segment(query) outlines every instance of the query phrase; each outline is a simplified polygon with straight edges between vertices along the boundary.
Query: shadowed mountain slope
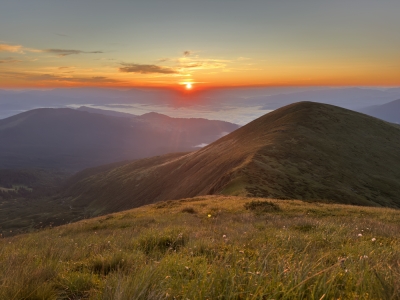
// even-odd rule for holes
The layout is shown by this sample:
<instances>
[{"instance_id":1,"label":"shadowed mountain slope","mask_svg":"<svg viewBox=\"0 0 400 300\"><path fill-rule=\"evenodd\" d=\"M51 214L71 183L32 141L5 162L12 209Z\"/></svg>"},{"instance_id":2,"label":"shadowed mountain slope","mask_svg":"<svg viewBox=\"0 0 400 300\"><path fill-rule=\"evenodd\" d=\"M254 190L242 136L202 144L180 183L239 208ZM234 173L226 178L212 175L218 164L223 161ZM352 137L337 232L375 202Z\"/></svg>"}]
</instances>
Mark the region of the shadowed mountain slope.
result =
<instances>
[{"instance_id":1,"label":"shadowed mountain slope","mask_svg":"<svg viewBox=\"0 0 400 300\"><path fill-rule=\"evenodd\" d=\"M49 168L76 171L86 168L124 160L129 160L178 151L194 151L199 144L207 144L238 128L239 126L228 122L198 119L171 118L167 116L157 114L150 118L146 115L136 118L124 118L63 108L61 109L36 109L7 118L0 121L0 168Z\"/></svg>"},{"instance_id":2,"label":"shadowed mountain slope","mask_svg":"<svg viewBox=\"0 0 400 300\"><path fill-rule=\"evenodd\" d=\"M188 154L172 154L140 160L123 166L87 177L69 187L65 194L75 206L87 207L93 214L97 214L126 209L162 200L174 199L209 194L245 195L286 199L327 200L339 203L400 207L399 195L400 191L400 169L397 165L400 161L400 130L390 124L362 114L329 105L307 102L300 102L282 108L261 117L202 149Z\"/></svg>"}]
</instances>

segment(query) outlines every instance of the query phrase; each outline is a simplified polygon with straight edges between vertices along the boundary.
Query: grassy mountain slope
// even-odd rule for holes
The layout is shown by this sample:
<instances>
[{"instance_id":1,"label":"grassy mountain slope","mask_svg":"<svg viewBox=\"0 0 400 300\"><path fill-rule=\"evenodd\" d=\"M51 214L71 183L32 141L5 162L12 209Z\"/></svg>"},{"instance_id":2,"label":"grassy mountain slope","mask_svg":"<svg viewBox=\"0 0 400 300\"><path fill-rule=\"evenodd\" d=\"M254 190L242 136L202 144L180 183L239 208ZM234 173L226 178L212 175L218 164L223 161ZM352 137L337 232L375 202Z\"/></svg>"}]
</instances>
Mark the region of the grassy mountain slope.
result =
<instances>
[{"instance_id":1,"label":"grassy mountain slope","mask_svg":"<svg viewBox=\"0 0 400 300\"><path fill-rule=\"evenodd\" d=\"M42 227L65 224L71 221L82 219L85 216L80 212L73 210L66 204L53 201L52 196L58 192L70 175L65 173L48 170L36 169L0 169L0 236L8 236L35 230Z\"/></svg>"},{"instance_id":2,"label":"grassy mountain slope","mask_svg":"<svg viewBox=\"0 0 400 300\"><path fill-rule=\"evenodd\" d=\"M293 200L286 201L214 196L207 196L159 203L129 211L88 220L35 233L0 239L0 264L5 272L0 272L0 299L7 299L361 299L400 299L400 216L397 210L385 208L358 207L333 204L309 203Z\"/></svg>"},{"instance_id":3,"label":"grassy mountain slope","mask_svg":"<svg viewBox=\"0 0 400 300\"><path fill-rule=\"evenodd\" d=\"M59 172L40 169L0 169L0 187L6 188L10 188L10 189L14 186L21 187L25 187L35 192L38 189L51 189L58 186L71 174Z\"/></svg>"},{"instance_id":4,"label":"grassy mountain slope","mask_svg":"<svg viewBox=\"0 0 400 300\"><path fill-rule=\"evenodd\" d=\"M115 169L88 177L69 187L64 196L70 200L73 206L89 207L90 211L95 214L117 211L159 201L210 194L223 194L257 196L286 199L326 200L340 203L400 207L398 195L400 191L400 170L397 165L400 160L400 130L394 126L374 118L348 110L329 105L307 102L302 102L279 109L256 120L200 150L185 155L181 154L162 156L137 161Z\"/></svg>"},{"instance_id":5,"label":"grassy mountain slope","mask_svg":"<svg viewBox=\"0 0 400 300\"><path fill-rule=\"evenodd\" d=\"M129 160L178 151L194 151L197 145L214 141L223 135L236 129L240 126L228 122L200 119L171 118L167 116L155 114L150 119L146 115L136 118L124 118L64 108L65 109L36 109L16 115L0 121L0 168L47 168L77 171L89 167L125 160Z\"/></svg>"}]
</instances>

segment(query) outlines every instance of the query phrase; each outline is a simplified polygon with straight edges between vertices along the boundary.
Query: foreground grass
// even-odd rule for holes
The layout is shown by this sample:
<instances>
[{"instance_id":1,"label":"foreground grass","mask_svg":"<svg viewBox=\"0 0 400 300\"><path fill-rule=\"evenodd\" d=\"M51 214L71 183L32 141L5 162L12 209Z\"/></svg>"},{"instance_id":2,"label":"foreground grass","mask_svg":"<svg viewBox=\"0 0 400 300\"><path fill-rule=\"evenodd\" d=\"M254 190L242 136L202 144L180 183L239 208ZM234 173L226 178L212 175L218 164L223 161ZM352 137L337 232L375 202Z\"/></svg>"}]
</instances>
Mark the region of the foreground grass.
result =
<instances>
[{"instance_id":1,"label":"foreground grass","mask_svg":"<svg viewBox=\"0 0 400 300\"><path fill-rule=\"evenodd\" d=\"M208 197L170 201L30 234L0 239L0 299L400 299L400 214L397 210L289 201L210 196Z\"/></svg>"}]
</instances>

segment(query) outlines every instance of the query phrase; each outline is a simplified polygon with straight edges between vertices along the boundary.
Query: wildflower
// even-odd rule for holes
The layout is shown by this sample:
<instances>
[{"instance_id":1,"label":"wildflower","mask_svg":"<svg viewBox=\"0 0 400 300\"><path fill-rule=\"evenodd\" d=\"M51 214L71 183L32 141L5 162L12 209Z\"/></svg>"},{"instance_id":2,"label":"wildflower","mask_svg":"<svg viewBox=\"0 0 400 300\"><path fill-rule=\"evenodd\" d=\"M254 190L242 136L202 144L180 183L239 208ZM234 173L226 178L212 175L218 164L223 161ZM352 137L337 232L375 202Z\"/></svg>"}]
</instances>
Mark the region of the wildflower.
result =
<instances>
[{"instance_id":1,"label":"wildflower","mask_svg":"<svg viewBox=\"0 0 400 300\"><path fill-rule=\"evenodd\" d=\"M362 237L362 234L360 233L359 232L358 237Z\"/></svg>"},{"instance_id":2,"label":"wildflower","mask_svg":"<svg viewBox=\"0 0 400 300\"><path fill-rule=\"evenodd\" d=\"M376 238L372 238L372 240L370 241L375 242L376 240Z\"/></svg>"},{"instance_id":3,"label":"wildflower","mask_svg":"<svg viewBox=\"0 0 400 300\"><path fill-rule=\"evenodd\" d=\"M226 235L223 235L223 238L226 238Z\"/></svg>"},{"instance_id":4,"label":"wildflower","mask_svg":"<svg viewBox=\"0 0 400 300\"><path fill-rule=\"evenodd\" d=\"M211 216L211 214L208 214L208 218L212 217Z\"/></svg>"}]
</instances>

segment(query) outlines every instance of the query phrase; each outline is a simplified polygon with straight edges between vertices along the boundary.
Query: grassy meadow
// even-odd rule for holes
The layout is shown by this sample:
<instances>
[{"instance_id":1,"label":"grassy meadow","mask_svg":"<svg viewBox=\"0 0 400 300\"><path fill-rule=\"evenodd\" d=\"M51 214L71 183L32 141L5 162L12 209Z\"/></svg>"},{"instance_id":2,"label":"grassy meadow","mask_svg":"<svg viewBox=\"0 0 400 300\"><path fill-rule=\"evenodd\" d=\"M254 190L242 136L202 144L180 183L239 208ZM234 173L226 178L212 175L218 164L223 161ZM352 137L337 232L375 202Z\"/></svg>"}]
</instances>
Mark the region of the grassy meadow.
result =
<instances>
[{"instance_id":1,"label":"grassy meadow","mask_svg":"<svg viewBox=\"0 0 400 300\"><path fill-rule=\"evenodd\" d=\"M208 196L174 201L162 202L127 211L28 234L0 239L0 299L400 299L400 210L334 204L310 203L294 200L277 200L254 198Z\"/></svg>"}]
</instances>

